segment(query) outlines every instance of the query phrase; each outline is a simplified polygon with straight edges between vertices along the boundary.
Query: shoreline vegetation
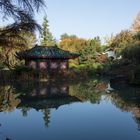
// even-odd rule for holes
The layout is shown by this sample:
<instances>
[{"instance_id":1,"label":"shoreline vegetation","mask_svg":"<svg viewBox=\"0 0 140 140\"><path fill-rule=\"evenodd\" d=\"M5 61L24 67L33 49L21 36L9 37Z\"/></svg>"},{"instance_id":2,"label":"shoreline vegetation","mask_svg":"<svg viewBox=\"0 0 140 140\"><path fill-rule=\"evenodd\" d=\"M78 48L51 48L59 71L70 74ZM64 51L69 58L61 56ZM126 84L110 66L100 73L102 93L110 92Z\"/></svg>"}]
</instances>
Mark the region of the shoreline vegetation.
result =
<instances>
[{"instance_id":1,"label":"shoreline vegetation","mask_svg":"<svg viewBox=\"0 0 140 140\"><path fill-rule=\"evenodd\" d=\"M117 60L107 59L106 57L103 57L107 60L103 63L94 63L94 65L77 65L75 66L71 63L70 62L69 70L64 73L54 73L54 75L48 76L48 74L44 71L40 71L34 70L31 68L27 67L23 65L17 66L16 68L9 70L0 70L0 76L1 82L5 82L10 81L8 82L23 81L27 81L25 82L32 81L46 81L50 80L55 81L77 81L84 80L96 77L100 78L101 77L106 77L110 79L111 81L119 84L120 83L134 85L140 85L140 66L128 61Z\"/></svg>"},{"instance_id":2,"label":"shoreline vegetation","mask_svg":"<svg viewBox=\"0 0 140 140\"><path fill-rule=\"evenodd\" d=\"M96 65L93 67L85 66L71 67L68 72L67 70L65 73L55 73L54 75L48 76L48 74L44 71L40 71L34 70L25 66L20 66L14 69L10 70L0 70L0 82L6 83L7 82L20 82L18 81L25 82L35 81L37 82L56 81L80 81L88 79L99 78L105 78L110 79L110 81L115 83L118 84L127 84L134 85L136 86L140 84L140 67L136 65L128 63L118 64L120 63L115 64L115 62L112 63L110 63L108 67L107 63L104 67L98 64L98 66Z\"/></svg>"}]
</instances>

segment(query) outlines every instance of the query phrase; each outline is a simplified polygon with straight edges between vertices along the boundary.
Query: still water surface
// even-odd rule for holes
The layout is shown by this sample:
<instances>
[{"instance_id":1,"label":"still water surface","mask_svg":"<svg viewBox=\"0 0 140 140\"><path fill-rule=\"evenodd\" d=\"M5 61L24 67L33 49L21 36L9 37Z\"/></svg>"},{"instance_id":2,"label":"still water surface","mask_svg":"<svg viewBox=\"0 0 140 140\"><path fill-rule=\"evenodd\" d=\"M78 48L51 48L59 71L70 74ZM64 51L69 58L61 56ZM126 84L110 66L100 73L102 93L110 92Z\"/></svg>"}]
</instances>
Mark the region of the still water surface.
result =
<instances>
[{"instance_id":1,"label":"still water surface","mask_svg":"<svg viewBox=\"0 0 140 140\"><path fill-rule=\"evenodd\" d=\"M85 82L69 83L56 83L52 82L42 83L24 83L4 84L0 86L0 140L4 140L8 138L12 140L68 140L136 140L140 140L140 89L135 87L121 86L123 87L114 87L115 89L110 89L109 82L100 80L90 80Z\"/></svg>"}]
</instances>

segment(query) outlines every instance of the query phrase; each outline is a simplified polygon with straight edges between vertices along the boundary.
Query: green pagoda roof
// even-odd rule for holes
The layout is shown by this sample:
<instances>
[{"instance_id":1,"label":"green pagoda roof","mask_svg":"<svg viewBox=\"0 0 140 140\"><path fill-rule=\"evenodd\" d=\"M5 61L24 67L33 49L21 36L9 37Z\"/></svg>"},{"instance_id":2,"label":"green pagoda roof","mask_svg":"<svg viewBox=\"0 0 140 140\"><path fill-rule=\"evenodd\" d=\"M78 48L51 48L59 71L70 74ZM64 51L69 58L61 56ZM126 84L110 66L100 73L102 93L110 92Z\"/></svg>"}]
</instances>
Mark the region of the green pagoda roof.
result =
<instances>
[{"instance_id":1,"label":"green pagoda roof","mask_svg":"<svg viewBox=\"0 0 140 140\"><path fill-rule=\"evenodd\" d=\"M34 59L41 58L56 59L71 59L79 57L79 54L75 53L70 53L72 52L66 51L61 49L56 46L37 46L37 45L31 49L21 52L20 52L16 54L17 56L17 58L22 59Z\"/></svg>"}]
</instances>

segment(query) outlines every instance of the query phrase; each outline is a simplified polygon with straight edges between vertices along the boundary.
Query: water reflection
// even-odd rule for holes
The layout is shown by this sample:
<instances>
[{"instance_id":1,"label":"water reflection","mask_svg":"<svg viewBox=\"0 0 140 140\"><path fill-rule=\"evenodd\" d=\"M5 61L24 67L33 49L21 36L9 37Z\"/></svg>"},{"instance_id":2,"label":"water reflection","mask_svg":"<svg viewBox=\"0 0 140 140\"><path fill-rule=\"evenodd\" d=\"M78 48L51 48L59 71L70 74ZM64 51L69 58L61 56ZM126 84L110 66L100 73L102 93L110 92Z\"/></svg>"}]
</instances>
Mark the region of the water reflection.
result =
<instances>
[{"instance_id":1,"label":"water reflection","mask_svg":"<svg viewBox=\"0 0 140 140\"><path fill-rule=\"evenodd\" d=\"M18 107L22 107L22 106L36 109L37 110L43 109L47 107L48 108L56 108L56 109L60 106L66 104L73 103L71 102L81 101L75 96L71 96L69 93L69 86L65 84L58 85L60 84L55 85L54 83L35 83L35 85L29 85L31 84L19 86L21 87L20 88L23 86L23 90L26 86L26 89L29 89L30 87L30 92L27 92L26 95L24 91L23 95L22 93L19 98L20 98L21 102L18 106ZM15 88L17 91L18 93L18 89Z\"/></svg>"},{"instance_id":2,"label":"water reflection","mask_svg":"<svg viewBox=\"0 0 140 140\"><path fill-rule=\"evenodd\" d=\"M82 102L89 101L92 103L98 103L99 105L101 98L102 94L104 94L105 90L107 87L106 83L101 82L97 84L97 80L87 82L83 83L82 82L74 84L59 83L55 83L50 81L46 83L42 82L32 83L16 83L9 85L4 85L0 87L0 93L1 91L0 98L0 111L3 112L12 112L15 108L20 109L23 116L26 117L28 116L28 111L29 113L30 109L34 109L37 111L41 111L42 113L42 117L44 120L45 126L49 127L50 119L50 109L54 108L56 109L63 105L68 104L70 104L74 102Z\"/></svg>"},{"instance_id":3,"label":"water reflection","mask_svg":"<svg viewBox=\"0 0 140 140\"><path fill-rule=\"evenodd\" d=\"M109 95L108 96L114 105L123 111L128 112L132 112L134 120L135 120L138 125L138 129L140 130L140 88L138 87L130 87L126 86L128 87L121 89L118 90L118 89L113 92Z\"/></svg>"},{"instance_id":4,"label":"water reflection","mask_svg":"<svg viewBox=\"0 0 140 140\"><path fill-rule=\"evenodd\" d=\"M29 113L31 109L33 109L42 114L42 119L44 120L44 124L46 128L50 127L51 123L51 110L53 109L57 110L61 106L70 104L75 103L83 103L88 101L89 102L94 105L94 104L99 105L103 100L107 101L111 101L113 105L121 110L121 111L126 112L131 112L133 118L137 124L138 126L139 131L140 129L140 88L136 88L129 87L121 89L112 89L110 86L109 81L95 80L90 80L85 82L69 83L55 83L51 81L47 82L48 83L43 82L27 83L23 83L5 84L0 86L0 112L12 112L17 109L18 111L19 109L21 113L24 117L28 117L28 113Z\"/></svg>"},{"instance_id":5,"label":"water reflection","mask_svg":"<svg viewBox=\"0 0 140 140\"><path fill-rule=\"evenodd\" d=\"M0 111L3 112L10 112L14 110L18 105L20 103L20 99L18 97L21 95L16 93L15 92L12 87L11 85L4 85L6 86L1 86L0 89Z\"/></svg>"}]
</instances>

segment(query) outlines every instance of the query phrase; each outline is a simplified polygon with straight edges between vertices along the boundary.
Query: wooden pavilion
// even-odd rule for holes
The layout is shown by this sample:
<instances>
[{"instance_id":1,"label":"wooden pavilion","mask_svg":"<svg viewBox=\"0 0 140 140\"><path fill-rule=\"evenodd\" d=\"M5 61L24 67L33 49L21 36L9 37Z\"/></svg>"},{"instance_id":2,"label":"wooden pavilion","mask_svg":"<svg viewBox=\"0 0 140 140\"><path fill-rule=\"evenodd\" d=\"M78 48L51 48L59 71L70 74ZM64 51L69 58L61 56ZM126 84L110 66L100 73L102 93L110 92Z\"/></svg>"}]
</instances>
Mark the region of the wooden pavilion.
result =
<instances>
[{"instance_id":1,"label":"wooden pavilion","mask_svg":"<svg viewBox=\"0 0 140 140\"><path fill-rule=\"evenodd\" d=\"M42 70L47 72L48 74L58 72L63 72L68 70L69 65L68 61L70 60L68 59L74 59L80 56L76 53L72 53L68 51L66 51L61 49L56 46L39 46L37 45L31 49L21 52L17 53L17 58L25 60L25 65L32 68L36 70L42 71Z\"/></svg>"}]
</instances>

